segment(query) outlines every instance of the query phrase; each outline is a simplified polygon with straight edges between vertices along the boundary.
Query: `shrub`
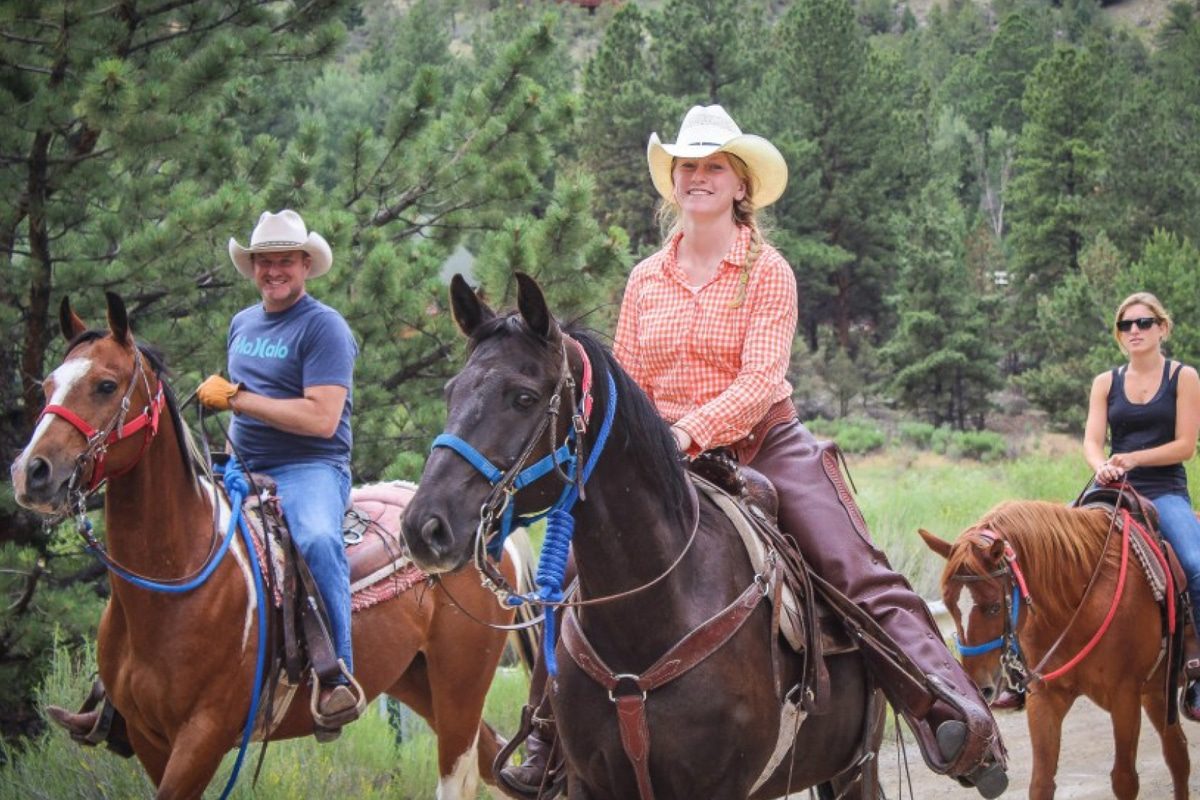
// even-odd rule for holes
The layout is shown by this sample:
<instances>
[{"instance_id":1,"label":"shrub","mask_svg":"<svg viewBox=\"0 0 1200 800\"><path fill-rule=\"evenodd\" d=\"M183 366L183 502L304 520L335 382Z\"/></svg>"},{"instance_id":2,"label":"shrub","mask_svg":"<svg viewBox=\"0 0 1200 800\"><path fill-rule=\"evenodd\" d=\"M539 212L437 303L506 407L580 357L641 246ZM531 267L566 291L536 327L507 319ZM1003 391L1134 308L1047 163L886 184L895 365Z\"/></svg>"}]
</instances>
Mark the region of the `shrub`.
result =
<instances>
[{"instance_id":1,"label":"shrub","mask_svg":"<svg viewBox=\"0 0 1200 800\"><path fill-rule=\"evenodd\" d=\"M814 435L834 440L844 452L856 454L866 453L880 448L885 444L886 436L874 423L868 420L847 418L828 420L817 418L805 424Z\"/></svg>"},{"instance_id":2,"label":"shrub","mask_svg":"<svg viewBox=\"0 0 1200 800\"><path fill-rule=\"evenodd\" d=\"M930 449L931 441L936 430L934 425L923 422L902 422L898 428L898 434L901 441L919 449Z\"/></svg>"},{"instance_id":3,"label":"shrub","mask_svg":"<svg viewBox=\"0 0 1200 800\"><path fill-rule=\"evenodd\" d=\"M968 431L955 434L955 455L985 462L998 460L1005 457L1007 453L1007 444L1002 435L989 431Z\"/></svg>"}]
</instances>

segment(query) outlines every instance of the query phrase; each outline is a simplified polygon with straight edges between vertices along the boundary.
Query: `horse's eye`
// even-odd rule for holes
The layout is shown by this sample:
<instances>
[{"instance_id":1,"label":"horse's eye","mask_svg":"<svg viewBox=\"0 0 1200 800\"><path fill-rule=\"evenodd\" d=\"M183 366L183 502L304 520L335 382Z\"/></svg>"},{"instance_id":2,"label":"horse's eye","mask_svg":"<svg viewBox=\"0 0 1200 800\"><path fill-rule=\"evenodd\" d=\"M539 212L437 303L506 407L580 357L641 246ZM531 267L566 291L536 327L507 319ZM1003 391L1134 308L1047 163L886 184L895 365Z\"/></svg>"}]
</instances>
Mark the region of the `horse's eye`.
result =
<instances>
[{"instance_id":1,"label":"horse's eye","mask_svg":"<svg viewBox=\"0 0 1200 800\"><path fill-rule=\"evenodd\" d=\"M118 385L115 381L106 379L98 382L96 386L96 393L103 395L111 395L117 391Z\"/></svg>"},{"instance_id":2,"label":"horse's eye","mask_svg":"<svg viewBox=\"0 0 1200 800\"><path fill-rule=\"evenodd\" d=\"M980 609L984 616L995 616L1001 613L1002 609L1002 604L997 602L985 605Z\"/></svg>"},{"instance_id":3,"label":"horse's eye","mask_svg":"<svg viewBox=\"0 0 1200 800\"><path fill-rule=\"evenodd\" d=\"M537 401L537 396L531 392L520 390L515 393L513 400L513 407L519 410L527 410L533 406Z\"/></svg>"}]
</instances>

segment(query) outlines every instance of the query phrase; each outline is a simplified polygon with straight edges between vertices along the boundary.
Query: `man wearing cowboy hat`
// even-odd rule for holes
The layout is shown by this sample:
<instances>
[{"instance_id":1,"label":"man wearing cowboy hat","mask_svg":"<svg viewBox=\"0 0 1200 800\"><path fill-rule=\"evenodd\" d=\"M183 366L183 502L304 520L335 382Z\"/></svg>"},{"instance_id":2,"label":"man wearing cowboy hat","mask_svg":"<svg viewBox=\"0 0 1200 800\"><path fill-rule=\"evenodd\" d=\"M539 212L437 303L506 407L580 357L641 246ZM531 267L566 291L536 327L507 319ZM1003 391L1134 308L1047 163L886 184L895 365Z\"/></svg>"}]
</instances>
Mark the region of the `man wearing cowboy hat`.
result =
<instances>
[{"instance_id":1,"label":"man wearing cowboy hat","mask_svg":"<svg viewBox=\"0 0 1200 800\"><path fill-rule=\"evenodd\" d=\"M333 738L340 726L356 718L363 704L351 688L352 659L349 569L342 542L342 521L350 490L352 379L358 348L347 322L337 311L306 294L306 281L327 273L332 265L331 247L319 233L309 231L299 214L291 210L262 214L251 235L249 248L230 238L228 250L236 270L254 282L263 301L235 314L228 333L228 380L216 374L206 379L197 390L198 400L210 409L234 411L229 438L250 471L269 473L277 483L289 531L311 571L327 611L342 675L321 687L316 708L323 739Z\"/></svg>"}]
</instances>

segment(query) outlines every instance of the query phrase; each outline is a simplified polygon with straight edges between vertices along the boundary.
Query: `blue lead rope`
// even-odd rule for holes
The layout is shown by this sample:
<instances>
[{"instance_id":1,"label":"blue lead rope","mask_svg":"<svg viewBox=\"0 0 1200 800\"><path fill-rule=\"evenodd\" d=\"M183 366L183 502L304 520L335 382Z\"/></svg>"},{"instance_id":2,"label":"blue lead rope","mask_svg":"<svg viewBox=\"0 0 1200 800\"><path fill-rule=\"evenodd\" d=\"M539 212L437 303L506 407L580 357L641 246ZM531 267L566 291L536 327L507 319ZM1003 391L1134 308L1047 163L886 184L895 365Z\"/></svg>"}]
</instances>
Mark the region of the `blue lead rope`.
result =
<instances>
[{"instance_id":1,"label":"blue lead rope","mask_svg":"<svg viewBox=\"0 0 1200 800\"><path fill-rule=\"evenodd\" d=\"M543 518L547 519L546 535L542 547L536 579L537 591L523 595L510 595L505 602L514 607L526 603L543 605L544 616L543 652L548 674L557 676L555 605L562 602L565 573L574 527L574 519L571 510L578 498L578 486L575 480L577 459L570 445L576 440L573 427L568 433L566 443L520 473L513 483L514 490L523 488L549 473L556 463L565 467L569 482L554 505L544 512L528 515L515 515L511 501L503 512L499 531L487 545L487 553L494 559L499 560L504 542L515 525L528 525ZM504 473L456 434L442 433L433 440L431 451L441 446L453 450L479 471L494 486L504 477ZM612 427L617 405L617 390L612 374L607 373L608 397L604 419L586 463L583 467L582 484L587 482L603 450Z\"/></svg>"},{"instance_id":2,"label":"blue lead rope","mask_svg":"<svg viewBox=\"0 0 1200 800\"><path fill-rule=\"evenodd\" d=\"M251 534L241 515L243 502L250 492L250 486L240 467L232 459L224 470L223 479L231 510L231 519L225 538L214 557L200 574L185 583L173 584L150 580L134 575L107 558L93 542L91 534L93 529L90 519L84 518L86 549L116 575L132 585L151 591L170 594L182 594L193 590L204 584L223 560L239 530L251 559L251 572L253 576L258 608L258 648L251 702L234 768L219 799L224 800L230 796L236 782L249 744L259 707L267 644L267 628L265 592L259 570L253 566L254 545ZM215 465L214 474L220 474L220 465Z\"/></svg>"}]
</instances>

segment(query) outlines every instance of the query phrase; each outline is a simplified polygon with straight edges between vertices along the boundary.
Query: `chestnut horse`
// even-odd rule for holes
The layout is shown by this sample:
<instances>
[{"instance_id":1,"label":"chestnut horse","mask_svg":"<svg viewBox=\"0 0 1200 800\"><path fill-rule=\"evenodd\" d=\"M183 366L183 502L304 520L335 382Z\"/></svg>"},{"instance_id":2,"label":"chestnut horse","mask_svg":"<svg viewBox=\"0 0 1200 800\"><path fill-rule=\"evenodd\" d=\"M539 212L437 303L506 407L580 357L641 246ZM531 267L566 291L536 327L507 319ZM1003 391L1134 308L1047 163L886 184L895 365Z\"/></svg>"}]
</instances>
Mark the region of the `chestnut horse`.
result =
<instances>
[{"instance_id":1,"label":"chestnut horse","mask_svg":"<svg viewBox=\"0 0 1200 800\"><path fill-rule=\"evenodd\" d=\"M1073 508L1042 501L1011 501L996 506L951 544L923 530L919 533L932 550L948 560L941 581L942 595L957 627L964 666L989 700L997 696L1014 671L1030 681L1025 705L1034 756L1029 798L1053 798L1064 717L1078 696L1084 695L1111 714L1116 757L1110 775L1113 795L1121 800L1138 796L1136 757L1143 707L1158 733L1173 783L1175 800L1187 798L1190 766L1185 735L1177 715L1168 723L1169 670L1160 606L1127 536L1139 535L1120 514L1116 521L1102 508Z\"/></svg>"},{"instance_id":2,"label":"chestnut horse","mask_svg":"<svg viewBox=\"0 0 1200 800\"><path fill-rule=\"evenodd\" d=\"M49 406L11 470L17 499L24 507L61 518L81 512L85 487L107 476L104 510L108 559L130 572L163 581L196 575L212 559L225 529L214 517L211 486L193 467L192 446L156 352L135 342L121 298L109 293L107 331L88 331L64 298L60 323L69 342L65 359L43 383ZM112 576L111 594L98 631L99 674L114 705L124 716L132 749L157 787L157 798L199 798L225 756L241 739L255 682L259 602L243 542L236 536L229 553L202 584L187 593L159 594ZM437 798L474 798L479 775L492 784L491 763L501 743L481 717L483 703L505 644L505 632L479 624L467 615L495 624L511 622L511 612L501 608L472 573L440 576L441 585L415 588L353 614L355 675L369 699L386 692L424 717L437 735L439 773ZM270 738L283 739L313 734L309 686L302 685ZM222 496L219 518L227 522L230 512Z\"/></svg>"},{"instance_id":3,"label":"chestnut horse","mask_svg":"<svg viewBox=\"0 0 1200 800\"><path fill-rule=\"evenodd\" d=\"M420 487L405 512L402 529L415 561L430 572L451 572L465 566L482 545L488 519L543 510L580 486L558 474L568 470L583 483L579 502L549 523L570 525L561 516L573 512L573 549L580 587L564 620L550 699L568 764L567 792L571 800L654 798L765 798L820 784L821 797L861 797L866 787L877 787L873 754L878 746L883 712L858 652L825 657L832 679L827 713L811 713L781 747L781 691L796 687L805 692L803 660L773 630L770 602L757 602L771 584L769 574L757 574L731 521L690 484L668 428L651 403L608 351L582 330L560 331L534 279L517 274L519 313L497 317L458 275L451 283L454 318L470 341L464 369L447 384L448 426L428 459ZM723 628L719 637L708 624L744 604L750 587L755 587L743 625ZM692 645L698 637L714 644L697 663ZM605 665L618 686L609 688L592 677ZM540 470L550 453L560 469ZM634 724L618 723L618 710ZM580 638L594 648L579 652Z\"/></svg>"}]
</instances>

